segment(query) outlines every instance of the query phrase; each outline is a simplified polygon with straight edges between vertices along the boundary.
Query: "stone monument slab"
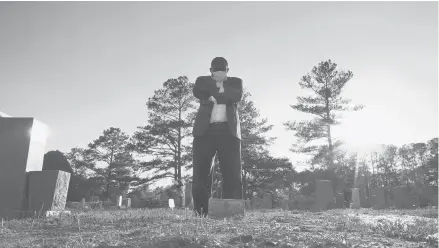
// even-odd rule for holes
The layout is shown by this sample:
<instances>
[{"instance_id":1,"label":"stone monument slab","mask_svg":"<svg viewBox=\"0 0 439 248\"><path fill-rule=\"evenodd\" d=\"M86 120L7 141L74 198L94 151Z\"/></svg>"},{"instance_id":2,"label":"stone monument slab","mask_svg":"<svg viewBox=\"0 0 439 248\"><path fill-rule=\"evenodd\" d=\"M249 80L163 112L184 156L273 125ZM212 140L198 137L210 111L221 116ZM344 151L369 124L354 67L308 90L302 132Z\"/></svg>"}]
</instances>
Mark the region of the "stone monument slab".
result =
<instances>
[{"instance_id":1,"label":"stone monument slab","mask_svg":"<svg viewBox=\"0 0 439 248\"><path fill-rule=\"evenodd\" d=\"M386 189L382 187L377 187L379 188L375 188L371 189L371 204L374 209L383 209L387 207L387 194Z\"/></svg>"},{"instance_id":2,"label":"stone monument slab","mask_svg":"<svg viewBox=\"0 0 439 248\"><path fill-rule=\"evenodd\" d=\"M0 117L0 200L0 217L7 219L17 218L25 216L27 203L26 201L28 193L27 190L28 177L27 172L42 170L46 141L48 133L47 126L33 118Z\"/></svg>"},{"instance_id":3,"label":"stone monument slab","mask_svg":"<svg viewBox=\"0 0 439 248\"><path fill-rule=\"evenodd\" d=\"M316 204L311 208L315 211L327 210L328 209L334 205L334 196L332 182L328 180L317 180L316 185Z\"/></svg>"},{"instance_id":4,"label":"stone monument slab","mask_svg":"<svg viewBox=\"0 0 439 248\"><path fill-rule=\"evenodd\" d=\"M416 194L411 194L410 189L407 189L409 188L402 186L398 186L400 187L393 187L389 193L389 199L390 197L392 203L392 207L408 209L411 209L419 207L420 203L419 202L419 198Z\"/></svg>"},{"instance_id":5,"label":"stone monument slab","mask_svg":"<svg viewBox=\"0 0 439 248\"><path fill-rule=\"evenodd\" d=\"M41 171L29 172L29 181L28 210L29 212L34 213L35 212L43 214L48 211L60 211L65 209L69 183L70 177L70 173L62 171L56 170L47 170Z\"/></svg>"},{"instance_id":6,"label":"stone monument slab","mask_svg":"<svg viewBox=\"0 0 439 248\"><path fill-rule=\"evenodd\" d=\"M269 193L265 193L262 200L262 208L267 209L272 209L273 202L272 197L273 196Z\"/></svg>"},{"instance_id":7,"label":"stone monument slab","mask_svg":"<svg viewBox=\"0 0 439 248\"><path fill-rule=\"evenodd\" d=\"M188 182L185 184L184 199L184 206L189 208L191 209L193 208L192 197L192 183Z\"/></svg>"},{"instance_id":8,"label":"stone monument slab","mask_svg":"<svg viewBox=\"0 0 439 248\"><path fill-rule=\"evenodd\" d=\"M256 196L253 196L251 201L252 209L258 209L262 208L262 200L259 196L255 195Z\"/></svg>"},{"instance_id":9,"label":"stone monument slab","mask_svg":"<svg viewBox=\"0 0 439 248\"><path fill-rule=\"evenodd\" d=\"M336 208L343 208L345 207L344 194L345 193L340 192L335 195Z\"/></svg>"},{"instance_id":10,"label":"stone monument slab","mask_svg":"<svg viewBox=\"0 0 439 248\"><path fill-rule=\"evenodd\" d=\"M358 188L352 188L352 202L350 208L355 209L359 209L361 207L360 198L360 189Z\"/></svg>"}]
</instances>

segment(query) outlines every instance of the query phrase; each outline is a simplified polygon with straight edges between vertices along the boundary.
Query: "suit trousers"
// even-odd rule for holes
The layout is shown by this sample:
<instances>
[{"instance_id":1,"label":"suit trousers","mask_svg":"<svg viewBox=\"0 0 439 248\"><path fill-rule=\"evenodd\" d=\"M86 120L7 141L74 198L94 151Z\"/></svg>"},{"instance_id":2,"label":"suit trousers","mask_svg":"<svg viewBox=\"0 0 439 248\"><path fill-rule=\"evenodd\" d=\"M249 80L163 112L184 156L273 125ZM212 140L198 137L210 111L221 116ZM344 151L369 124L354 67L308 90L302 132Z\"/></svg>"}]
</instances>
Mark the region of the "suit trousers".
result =
<instances>
[{"instance_id":1,"label":"suit trousers","mask_svg":"<svg viewBox=\"0 0 439 248\"><path fill-rule=\"evenodd\" d=\"M242 199L243 193L242 182L241 147L241 140L233 136L230 130L227 122L223 123L217 123L211 124L203 136L195 136L193 143L193 186L192 190L195 212L199 215L207 216L208 210L208 201L211 196L212 178L210 171L214 157L216 153L219 160L220 171L222 175L222 191L224 199Z\"/></svg>"}]
</instances>

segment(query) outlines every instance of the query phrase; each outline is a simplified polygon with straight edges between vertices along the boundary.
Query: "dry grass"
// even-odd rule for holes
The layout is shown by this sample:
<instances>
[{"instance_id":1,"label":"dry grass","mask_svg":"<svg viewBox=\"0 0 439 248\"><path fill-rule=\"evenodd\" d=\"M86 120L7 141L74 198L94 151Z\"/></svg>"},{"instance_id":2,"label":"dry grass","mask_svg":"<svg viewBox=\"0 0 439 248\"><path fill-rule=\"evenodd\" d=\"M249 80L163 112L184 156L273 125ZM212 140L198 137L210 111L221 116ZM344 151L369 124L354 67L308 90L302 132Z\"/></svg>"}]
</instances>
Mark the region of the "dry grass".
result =
<instances>
[{"instance_id":1,"label":"dry grass","mask_svg":"<svg viewBox=\"0 0 439 248\"><path fill-rule=\"evenodd\" d=\"M40 218L5 221L0 228L0 248L21 247L73 247L77 248L94 247L194 247L350 247L437 247L437 239L429 236L438 233L437 218L425 218L431 215L431 210L377 211L367 209L357 210L333 210L316 213L300 211L284 211L278 210L247 212L245 219L216 220L195 218L190 211L161 209L134 209L130 210L110 210L83 212L75 212L70 216L64 216L60 218Z\"/></svg>"}]
</instances>

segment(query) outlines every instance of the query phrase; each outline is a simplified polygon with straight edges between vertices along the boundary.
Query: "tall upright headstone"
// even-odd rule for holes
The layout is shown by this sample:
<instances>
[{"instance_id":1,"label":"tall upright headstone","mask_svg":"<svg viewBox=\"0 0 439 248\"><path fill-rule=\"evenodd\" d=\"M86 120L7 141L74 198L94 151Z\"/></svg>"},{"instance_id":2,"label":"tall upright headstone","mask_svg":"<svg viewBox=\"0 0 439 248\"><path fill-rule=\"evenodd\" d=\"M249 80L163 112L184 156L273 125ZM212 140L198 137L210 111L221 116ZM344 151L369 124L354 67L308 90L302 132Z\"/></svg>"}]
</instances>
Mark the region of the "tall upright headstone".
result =
<instances>
[{"instance_id":1,"label":"tall upright headstone","mask_svg":"<svg viewBox=\"0 0 439 248\"><path fill-rule=\"evenodd\" d=\"M44 171L37 171L29 173L29 177L28 211L37 212L42 211L42 215L43 214L48 211L61 211L65 209L66 202L68 189L70 180L70 173L58 170L48 170Z\"/></svg>"},{"instance_id":2,"label":"tall upright headstone","mask_svg":"<svg viewBox=\"0 0 439 248\"><path fill-rule=\"evenodd\" d=\"M345 207L344 194L341 192L337 192L335 196L336 208L343 208Z\"/></svg>"},{"instance_id":3,"label":"tall upright headstone","mask_svg":"<svg viewBox=\"0 0 439 248\"><path fill-rule=\"evenodd\" d=\"M32 118L0 117L0 200L0 217L8 219L20 217L26 215L27 207L28 172L35 171L41 171L43 166L44 152L48 131L47 127L42 123Z\"/></svg>"},{"instance_id":4,"label":"tall upright headstone","mask_svg":"<svg viewBox=\"0 0 439 248\"><path fill-rule=\"evenodd\" d=\"M359 188L352 188L352 199L351 208L355 209L359 209L361 207L360 198L360 193Z\"/></svg>"},{"instance_id":5,"label":"tall upright headstone","mask_svg":"<svg viewBox=\"0 0 439 248\"><path fill-rule=\"evenodd\" d=\"M335 205L334 199L334 195L333 191L332 182L328 180L317 180L316 183L316 201L315 205L313 205L312 209L313 211L317 211L326 210Z\"/></svg>"},{"instance_id":6,"label":"tall upright headstone","mask_svg":"<svg viewBox=\"0 0 439 248\"><path fill-rule=\"evenodd\" d=\"M385 188L383 187L377 187L379 188L375 188L371 189L371 195L372 204L371 204L374 209L383 209L387 207L388 206L387 201L387 193Z\"/></svg>"},{"instance_id":7,"label":"tall upright headstone","mask_svg":"<svg viewBox=\"0 0 439 248\"><path fill-rule=\"evenodd\" d=\"M272 199L272 195L270 193L266 193L263 195L262 204L262 208L267 209L272 209L273 205L272 207L273 200Z\"/></svg>"},{"instance_id":8,"label":"tall upright headstone","mask_svg":"<svg viewBox=\"0 0 439 248\"><path fill-rule=\"evenodd\" d=\"M185 185L185 187L184 192L185 190L184 199L184 203L185 207L187 207L191 209L193 208L192 189L192 184L191 182L187 182Z\"/></svg>"}]
</instances>

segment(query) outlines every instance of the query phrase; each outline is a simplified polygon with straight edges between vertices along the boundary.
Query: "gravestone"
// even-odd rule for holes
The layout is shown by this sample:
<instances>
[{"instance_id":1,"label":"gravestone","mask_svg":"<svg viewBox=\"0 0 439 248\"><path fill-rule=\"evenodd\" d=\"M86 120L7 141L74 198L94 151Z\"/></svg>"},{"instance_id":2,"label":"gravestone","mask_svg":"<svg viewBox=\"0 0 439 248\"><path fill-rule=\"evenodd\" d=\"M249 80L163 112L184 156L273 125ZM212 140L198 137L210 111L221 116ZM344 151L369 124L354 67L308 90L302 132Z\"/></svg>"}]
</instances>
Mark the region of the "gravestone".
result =
<instances>
[{"instance_id":1,"label":"gravestone","mask_svg":"<svg viewBox=\"0 0 439 248\"><path fill-rule=\"evenodd\" d=\"M0 117L0 163L1 167L0 176L0 218L11 219L26 216L27 209L28 185L28 172L42 170L48 128L42 123L33 118Z\"/></svg>"},{"instance_id":2,"label":"gravestone","mask_svg":"<svg viewBox=\"0 0 439 248\"><path fill-rule=\"evenodd\" d=\"M419 200L420 207L425 207L430 205L437 206L438 204L438 187L436 186L423 186L425 187L421 187L413 189L412 192L416 194L418 196Z\"/></svg>"},{"instance_id":3,"label":"gravestone","mask_svg":"<svg viewBox=\"0 0 439 248\"><path fill-rule=\"evenodd\" d=\"M379 188L375 188L371 189L371 204L374 209L383 209L387 207L387 198L386 200L387 194L386 189L382 187L377 187Z\"/></svg>"},{"instance_id":4,"label":"gravestone","mask_svg":"<svg viewBox=\"0 0 439 248\"><path fill-rule=\"evenodd\" d=\"M81 200L80 207L81 205L81 209L85 209L86 207L86 200L87 199L83 198Z\"/></svg>"},{"instance_id":5,"label":"gravestone","mask_svg":"<svg viewBox=\"0 0 439 248\"><path fill-rule=\"evenodd\" d=\"M70 178L70 173L62 171L56 170L47 170L45 171L37 171L29 173L29 182L28 209L31 213L36 212L43 214L49 211L61 211L65 209L66 202L68 189Z\"/></svg>"},{"instance_id":6,"label":"gravestone","mask_svg":"<svg viewBox=\"0 0 439 248\"><path fill-rule=\"evenodd\" d=\"M336 204L336 208L343 208L345 207L344 194L343 192L340 192L336 194L335 199Z\"/></svg>"},{"instance_id":7,"label":"gravestone","mask_svg":"<svg viewBox=\"0 0 439 248\"><path fill-rule=\"evenodd\" d=\"M294 198L295 207L300 210L309 210L313 207L316 202L316 200L314 196L309 195L309 196L300 195Z\"/></svg>"},{"instance_id":8,"label":"gravestone","mask_svg":"<svg viewBox=\"0 0 439 248\"><path fill-rule=\"evenodd\" d=\"M287 199L282 199L281 202L281 208L284 210L290 210L289 204L289 200Z\"/></svg>"},{"instance_id":9,"label":"gravestone","mask_svg":"<svg viewBox=\"0 0 439 248\"><path fill-rule=\"evenodd\" d=\"M146 198L146 195L143 189L138 189L140 190L136 190L133 194L140 200L142 200Z\"/></svg>"},{"instance_id":10,"label":"gravestone","mask_svg":"<svg viewBox=\"0 0 439 248\"><path fill-rule=\"evenodd\" d=\"M316 202L314 206L312 208L313 211L317 211L326 210L330 208L335 204L334 201L334 196L333 191L332 182L328 180L317 180L316 185Z\"/></svg>"},{"instance_id":11,"label":"gravestone","mask_svg":"<svg viewBox=\"0 0 439 248\"><path fill-rule=\"evenodd\" d=\"M230 217L235 216L243 217L245 214L245 201L241 199L224 199L210 198L209 201L209 209L208 213L209 217L213 218L214 219L221 219Z\"/></svg>"},{"instance_id":12,"label":"gravestone","mask_svg":"<svg viewBox=\"0 0 439 248\"><path fill-rule=\"evenodd\" d=\"M389 193L389 202L391 202L391 207L410 209L417 208L419 205L419 199L417 195L411 194L409 189L408 188L403 186L398 186L400 187L393 187Z\"/></svg>"},{"instance_id":13,"label":"gravestone","mask_svg":"<svg viewBox=\"0 0 439 248\"><path fill-rule=\"evenodd\" d=\"M245 209L249 210L253 208L252 207L251 201L248 197L245 201Z\"/></svg>"},{"instance_id":14,"label":"gravestone","mask_svg":"<svg viewBox=\"0 0 439 248\"><path fill-rule=\"evenodd\" d=\"M288 209L291 210L299 209L298 206L297 202L291 199L288 199L287 201L288 205Z\"/></svg>"},{"instance_id":15,"label":"gravestone","mask_svg":"<svg viewBox=\"0 0 439 248\"><path fill-rule=\"evenodd\" d=\"M140 201L136 194L135 194L131 196L131 204L132 208L139 208L140 206Z\"/></svg>"},{"instance_id":16,"label":"gravestone","mask_svg":"<svg viewBox=\"0 0 439 248\"><path fill-rule=\"evenodd\" d=\"M169 198L167 194L165 193L167 192L162 192L164 193L161 193L159 197L159 202L160 200L161 204L166 205L164 206L168 205L168 202Z\"/></svg>"},{"instance_id":17,"label":"gravestone","mask_svg":"<svg viewBox=\"0 0 439 248\"><path fill-rule=\"evenodd\" d=\"M265 193L263 197L262 204L262 208L267 209L272 209L272 195L269 193Z\"/></svg>"},{"instance_id":18,"label":"gravestone","mask_svg":"<svg viewBox=\"0 0 439 248\"><path fill-rule=\"evenodd\" d=\"M260 209L262 206L262 200L259 196L255 195L255 197L254 195L251 201L252 209Z\"/></svg>"},{"instance_id":19,"label":"gravestone","mask_svg":"<svg viewBox=\"0 0 439 248\"><path fill-rule=\"evenodd\" d=\"M184 198L184 203L185 207L188 207L189 209L193 209L192 189L192 184L191 182L187 182L185 185Z\"/></svg>"},{"instance_id":20,"label":"gravestone","mask_svg":"<svg viewBox=\"0 0 439 248\"><path fill-rule=\"evenodd\" d=\"M173 197L174 201L176 207L182 206L182 203L179 196L176 196L174 199Z\"/></svg>"},{"instance_id":21,"label":"gravestone","mask_svg":"<svg viewBox=\"0 0 439 248\"><path fill-rule=\"evenodd\" d=\"M122 195L121 195L117 197L117 206L120 207L122 206L123 199Z\"/></svg>"},{"instance_id":22,"label":"gravestone","mask_svg":"<svg viewBox=\"0 0 439 248\"><path fill-rule=\"evenodd\" d=\"M360 199L360 195L359 188L352 188L352 202L350 208L355 209L359 209L361 206Z\"/></svg>"},{"instance_id":23,"label":"gravestone","mask_svg":"<svg viewBox=\"0 0 439 248\"><path fill-rule=\"evenodd\" d=\"M169 199L168 202L168 207L172 209L174 209L175 205L174 203L174 199Z\"/></svg>"},{"instance_id":24,"label":"gravestone","mask_svg":"<svg viewBox=\"0 0 439 248\"><path fill-rule=\"evenodd\" d=\"M99 196L91 196L90 198L90 202L98 202L100 200Z\"/></svg>"},{"instance_id":25,"label":"gravestone","mask_svg":"<svg viewBox=\"0 0 439 248\"><path fill-rule=\"evenodd\" d=\"M362 188L359 188L360 207L363 208L368 208L369 206L369 197L367 196L367 192L365 187L360 187Z\"/></svg>"}]
</instances>

